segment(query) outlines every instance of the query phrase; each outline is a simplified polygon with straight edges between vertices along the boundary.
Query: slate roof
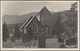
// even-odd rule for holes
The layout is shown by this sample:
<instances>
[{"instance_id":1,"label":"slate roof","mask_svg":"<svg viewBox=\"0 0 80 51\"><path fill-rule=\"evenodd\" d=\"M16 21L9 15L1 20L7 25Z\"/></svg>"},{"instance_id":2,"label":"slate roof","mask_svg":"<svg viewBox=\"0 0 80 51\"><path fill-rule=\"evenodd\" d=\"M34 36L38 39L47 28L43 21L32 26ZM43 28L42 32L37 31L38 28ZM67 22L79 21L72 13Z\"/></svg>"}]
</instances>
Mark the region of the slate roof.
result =
<instances>
[{"instance_id":1,"label":"slate roof","mask_svg":"<svg viewBox=\"0 0 80 51\"><path fill-rule=\"evenodd\" d=\"M33 17L32 15L30 18L26 19L26 20L20 28L20 29L24 27Z\"/></svg>"},{"instance_id":2,"label":"slate roof","mask_svg":"<svg viewBox=\"0 0 80 51\"><path fill-rule=\"evenodd\" d=\"M30 20L26 20L26 22L19 28L21 29L27 27L32 21L32 20L36 19L38 22L38 24L42 26L43 28L43 26L39 21L35 15L34 17L32 16L28 19Z\"/></svg>"}]
</instances>

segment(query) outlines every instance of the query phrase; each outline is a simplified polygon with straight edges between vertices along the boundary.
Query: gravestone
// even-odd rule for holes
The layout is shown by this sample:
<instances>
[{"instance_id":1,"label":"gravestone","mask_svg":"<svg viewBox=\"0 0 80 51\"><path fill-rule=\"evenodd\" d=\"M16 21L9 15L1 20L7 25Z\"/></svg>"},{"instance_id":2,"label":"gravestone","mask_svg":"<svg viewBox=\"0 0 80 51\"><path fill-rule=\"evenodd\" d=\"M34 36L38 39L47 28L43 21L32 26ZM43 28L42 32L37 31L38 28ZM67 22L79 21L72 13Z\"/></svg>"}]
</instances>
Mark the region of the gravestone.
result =
<instances>
[{"instance_id":1,"label":"gravestone","mask_svg":"<svg viewBox=\"0 0 80 51\"><path fill-rule=\"evenodd\" d=\"M40 36L39 39L39 46L37 47L41 48L45 48L46 46L46 41L44 36Z\"/></svg>"},{"instance_id":2,"label":"gravestone","mask_svg":"<svg viewBox=\"0 0 80 51\"><path fill-rule=\"evenodd\" d=\"M15 37L13 35L11 38L11 42L15 42Z\"/></svg>"}]
</instances>

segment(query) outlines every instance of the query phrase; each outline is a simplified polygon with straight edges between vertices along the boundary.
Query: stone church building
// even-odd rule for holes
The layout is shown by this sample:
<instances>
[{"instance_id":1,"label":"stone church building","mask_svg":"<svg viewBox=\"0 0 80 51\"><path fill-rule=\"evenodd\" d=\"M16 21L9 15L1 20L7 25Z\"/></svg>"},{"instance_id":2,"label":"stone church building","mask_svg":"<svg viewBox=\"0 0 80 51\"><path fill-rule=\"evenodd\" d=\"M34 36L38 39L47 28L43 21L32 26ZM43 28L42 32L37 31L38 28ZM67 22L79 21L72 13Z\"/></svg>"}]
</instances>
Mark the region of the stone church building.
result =
<instances>
[{"instance_id":1,"label":"stone church building","mask_svg":"<svg viewBox=\"0 0 80 51\"><path fill-rule=\"evenodd\" d=\"M43 7L38 14L39 20L40 18L40 23L44 26L45 32L45 37L51 37L53 25L54 21L53 23L53 18L51 12L49 12L49 10L45 7Z\"/></svg>"},{"instance_id":2,"label":"stone church building","mask_svg":"<svg viewBox=\"0 0 80 51\"><path fill-rule=\"evenodd\" d=\"M51 15L47 8L45 7L39 12L40 16L40 20L41 24L45 27L45 36L48 37L50 36L51 32Z\"/></svg>"},{"instance_id":3,"label":"stone church building","mask_svg":"<svg viewBox=\"0 0 80 51\"><path fill-rule=\"evenodd\" d=\"M27 20L20 28L21 33L22 31L22 36L26 38L22 39L25 41L27 41L23 39L29 39L29 40L33 38L36 39L37 39L41 36L43 36L47 38L51 37L51 36L53 29L52 30L55 19L54 21L53 18L51 14L47 8L45 7L43 7L37 15L38 16L32 16L28 19L30 20ZM24 35L23 36L23 34L24 34ZM29 35L28 36L28 34L29 34Z\"/></svg>"},{"instance_id":4,"label":"stone church building","mask_svg":"<svg viewBox=\"0 0 80 51\"><path fill-rule=\"evenodd\" d=\"M44 28L42 24L40 23L36 17L31 16L29 20L22 25L21 28L22 33L23 41L30 41L32 39L37 40L39 38L37 37L44 36Z\"/></svg>"}]
</instances>

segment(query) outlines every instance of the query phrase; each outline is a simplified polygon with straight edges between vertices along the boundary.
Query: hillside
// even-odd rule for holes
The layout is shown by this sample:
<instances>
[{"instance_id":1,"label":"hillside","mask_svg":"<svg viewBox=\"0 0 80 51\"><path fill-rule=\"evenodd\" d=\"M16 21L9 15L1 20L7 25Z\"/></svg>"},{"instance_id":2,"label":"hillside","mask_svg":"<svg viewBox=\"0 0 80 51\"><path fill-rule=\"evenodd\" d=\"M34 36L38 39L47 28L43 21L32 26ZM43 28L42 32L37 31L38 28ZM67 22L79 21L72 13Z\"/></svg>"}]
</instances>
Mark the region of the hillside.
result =
<instances>
[{"instance_id":1,"label":"hillside","mask_svg":"<svg viewBox=\"0 0 80 51\"><path fill-rule=\"evenodd\" d=\"M3 18L3 22L6 22L6 24L14 24L19 23L23 23L27 20L25 19L29 19L31 15L34 16L38 15L37 14L37 12L32 12L32 13L21 15L4 15Z\"/></svg>"},{"instance_id":2,"label":"hillside","mask_svg":"<svg viewBox=\"0 0 80 51\"><path fill-rule=\"evenodd\" d=\"M68 23L75 23L75 24L73 24L76 30L76 27L77 27L77 23L76 23L77 22L77 11L69 11L70 10L62 11L62 12L52 12L50 11L52 19L49 20L52 20L51 24L52 23L53 28L52 29L54 29L54 26L58 18L61 17L61 19L64 24L64 27L67 28L68 26L66 24L67 21ZM8 28L12 29L13 27L15 27L16 24L19 24L19 28L25 21L28 20L31 16L37 16L37 14L38 12L32 12L28 14L23 14L23 15L5 15L3 17L3 21L6 22L6 24L8 24ZM74 22L69 20L74 20ZM59 14L61 14L59 15ZM12 28L11 28L12 27Z\"/></svg>"},{"instance_id":3,"label":"hillside","mask_svg":"<svg viewBox=\"0 0 80 51\"><path fill-rule=\"evenodd\" d=\"M4 15L3 18L3 22L6 22L6 24L14 24L19 23L23 23L27 20L32 16L37 16L37 13L39 12L31 12L31 13L20 15ZM52 15L54 12L51 12Z\"/></svg>"}]
</instances>

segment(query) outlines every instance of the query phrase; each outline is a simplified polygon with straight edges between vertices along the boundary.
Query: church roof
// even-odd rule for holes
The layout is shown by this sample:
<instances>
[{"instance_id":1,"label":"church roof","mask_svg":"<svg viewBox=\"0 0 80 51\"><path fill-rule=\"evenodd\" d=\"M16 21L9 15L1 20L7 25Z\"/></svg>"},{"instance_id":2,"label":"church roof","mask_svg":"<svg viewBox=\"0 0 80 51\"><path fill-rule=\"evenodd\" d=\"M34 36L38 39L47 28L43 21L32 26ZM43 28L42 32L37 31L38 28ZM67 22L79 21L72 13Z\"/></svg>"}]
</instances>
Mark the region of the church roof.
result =
<instances>
[{"instance_id":1,"label":"church roof","mask_svg":"<svg viewBox=\"0 0 80 51\"><path fill-rule=\"evenodd\" d=\"M36 17L31 16L29 20L28 21L24 21L26 22L19 28L21 29L27 27L32 21L32 20L36 19L39 25L41 25L43 27L42 25Z\"/></svg>"},{"instance_id":2,"label":"church roof","mask_svg":"<svg viewBox=\"0 0 80 51\"><path fill-rule=\"evenodd\" d=\"M20 28L20 29L24 27L33 17L32 15L30 18L26 20Z\"/></svg>"},{"instance_id":3,"label":"church roof","mask_svg":"<svg viewBox=\"0 0 80 51\"><path fill-rule=\"evenodd\" d=\"M44 6L39 13L41 14L42 13L43 15L43 12L47 12L50 13L46 6Z\"/></svg>"}]
</instances>

